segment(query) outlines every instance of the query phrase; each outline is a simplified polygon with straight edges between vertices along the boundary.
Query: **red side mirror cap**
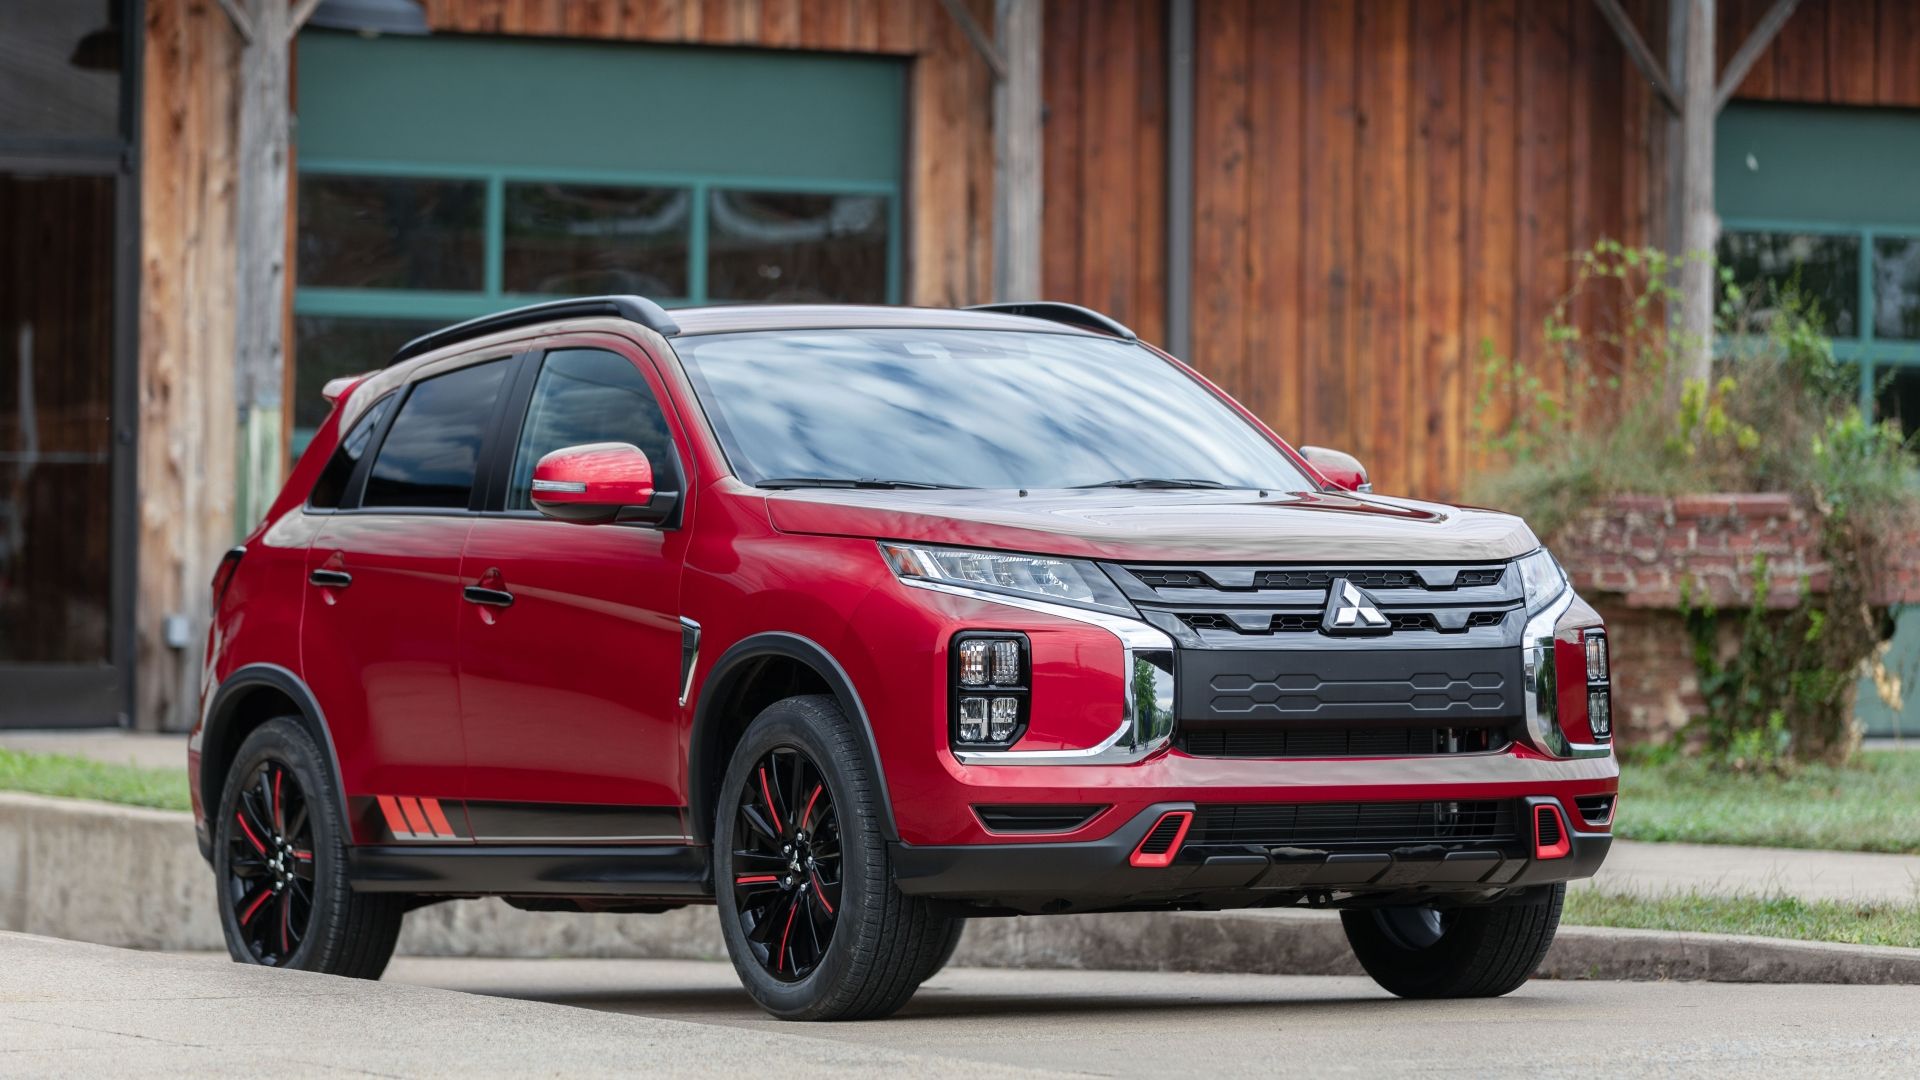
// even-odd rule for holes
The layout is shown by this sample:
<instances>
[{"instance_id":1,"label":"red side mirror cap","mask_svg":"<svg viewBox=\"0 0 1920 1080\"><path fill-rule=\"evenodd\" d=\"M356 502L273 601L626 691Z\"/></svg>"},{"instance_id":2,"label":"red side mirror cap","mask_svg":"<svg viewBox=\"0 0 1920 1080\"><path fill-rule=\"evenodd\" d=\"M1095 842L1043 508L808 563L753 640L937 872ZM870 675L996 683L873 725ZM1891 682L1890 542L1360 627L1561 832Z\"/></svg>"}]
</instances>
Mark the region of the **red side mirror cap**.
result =
<instances>
[{"instance_id":1,"label":"red side mirror cap","mask_svg":"<svg viewBox=\"0 0 1920 1080\"><path fill-rule=\"evenodd\" d=\"M610 443L581 444L556 450L542 457L533 472L531 497L535 507L547 516L574 523L597 524L618 520L632 511L649 509L656 496L652 466L645 453L629 443Z\"/></svg>"},{"instance_id":2,"label":"red side mirror cap","mask_svg":"<svg viewBox=\"0 0 1920 1080\"><path fill-rule=\"evenodd\" d=\"M1315 446L1303 446L1298 449L1302 456L1332 485L1342 490L1353 492L1371 492L1372 487L1366 470L1354 456L1341 451Z\"/></svg>"}]
</instances>

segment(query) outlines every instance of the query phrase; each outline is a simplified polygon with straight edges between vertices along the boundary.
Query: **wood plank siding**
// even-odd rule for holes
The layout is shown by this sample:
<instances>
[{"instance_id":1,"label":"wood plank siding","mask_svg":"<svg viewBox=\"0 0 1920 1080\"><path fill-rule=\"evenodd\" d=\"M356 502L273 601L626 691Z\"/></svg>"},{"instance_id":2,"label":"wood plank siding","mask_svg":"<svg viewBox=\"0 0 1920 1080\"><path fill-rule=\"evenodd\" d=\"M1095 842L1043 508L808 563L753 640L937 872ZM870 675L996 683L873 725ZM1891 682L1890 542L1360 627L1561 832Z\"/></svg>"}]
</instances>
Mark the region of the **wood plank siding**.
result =
<instances>
[{"instance_id":1,"label":"wood plank siding","mask_svg":"<svg viewBox=\"0 0 1920 1080\"><path fill-rule=\"evenodd\" d=\"M1742 99L1843 105L1920 107L1920 4L1910 0L1803 0L1735 93ZM1723 66L1771 5L1771 0L1719 0L1717 48Z\"/></svg>"}]
</instances>

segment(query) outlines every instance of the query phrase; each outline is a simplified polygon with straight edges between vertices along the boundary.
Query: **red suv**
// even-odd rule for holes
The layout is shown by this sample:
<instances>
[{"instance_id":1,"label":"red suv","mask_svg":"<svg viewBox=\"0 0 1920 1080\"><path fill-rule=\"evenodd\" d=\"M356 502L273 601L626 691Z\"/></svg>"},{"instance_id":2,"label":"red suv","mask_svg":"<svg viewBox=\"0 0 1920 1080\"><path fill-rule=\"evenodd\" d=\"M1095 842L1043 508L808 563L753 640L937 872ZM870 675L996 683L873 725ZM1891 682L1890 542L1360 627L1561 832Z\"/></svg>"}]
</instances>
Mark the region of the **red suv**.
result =
<instances>
[{"instance_id":1,"label":"red suv","mask_svg":"<svg viewBox=\"0 0 1920 1080\"><path fill-rule=\"evenodd\" d=\"M559 301L464 323L410 342L384 370L328 387L335 406L266 518L218 571L201 715L189 752L200 844L218 879L221 921L236 960L368 977L382 972L406 910L452 897L498 896L532 911L647 912L714 902L734 965L753 999L780 1018L877 1017L897 1010L946 959L971 916L1311 905L1338 908L1360 962L1390 992L1423 998L1503 994L1526 981L1553 937L1567 880L1594 874L1608 848L1618 772L1610 745L1607 642L1600 622L1522 521L1497 513L1373 495L1351 457L1289 446L1207 380L1106 317L1067 304L1005 304L963 311L831 306L664 309L636 296Z\"/></svg>"}]
</instances>

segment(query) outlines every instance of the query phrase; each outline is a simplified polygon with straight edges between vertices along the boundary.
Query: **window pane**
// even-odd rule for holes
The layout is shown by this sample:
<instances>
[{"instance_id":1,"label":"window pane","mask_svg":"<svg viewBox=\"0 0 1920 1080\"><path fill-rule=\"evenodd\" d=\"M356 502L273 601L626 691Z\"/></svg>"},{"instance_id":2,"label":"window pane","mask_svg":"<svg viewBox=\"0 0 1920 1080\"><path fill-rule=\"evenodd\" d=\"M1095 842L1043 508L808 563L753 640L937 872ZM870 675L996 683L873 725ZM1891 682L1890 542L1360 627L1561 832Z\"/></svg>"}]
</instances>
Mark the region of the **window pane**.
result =
<instances>
[{"instance_id":1,"label":"window pane","mask_svg":"<svg viewBox=\"0 0 1920 1080\"><path fill-rule=\"evenodd\" d=\"M497 360L421 381L412 388L383 443L369 475L362 505L443 508L467 508L483 436L509 363Z\"/></svg>"},{"instance_id":2,"label":"window pane","mask_svg":"<svg viewBox=\"0 0 1920 1080\"><path fill-rule=\"evenodd\" d=\"M305 175L299 180L298 285L307 286L475 291L484 287L484 184L479 181L417 178Z\"/></svg>"},{"instance_id":3,"label":"window pane","mask_svg":"<svg viewBox=\"0 0 1920 1080\"><path fill-rule=\"evenodd\" d=\"M1859 336L1859 240L1858 236L1730 231L1723 233L1719 248L1720 261L1733 271L1735 281L1756 294L1761 305L1772 306L1788 293L1797 294L1809 303L1826 334L1848 339Z\"/></svg>"},{"instance_id":4,"label":"window pane","mask_svg":"<svg viewBox=\"0 0 1920 1080\"><path fill-rule=\"evenodd\" d=\"M397 394L389 393L359 417L344 439L340 441L310 494L309 505L316 508L336 508L340 505L350 479L382 420L398 398Z\"/></svg>"},{"instance_id":5,"label":"window pane","mask_svg":"<svg viewBox=\"0 0 1920 1080\"><path fill-rule=\"evenodd\" d=\"M111 496L114 257L114 179L106 177L0 175L0 662L102 663L109 659L112 500Z\"/></svg>"},{"instance_id":6,"label":"window pane","mask_svg":"<svg viewBox=\"0 0 1920 1080\"><path fill-rule=\"evenodd\" d=\"M530 496L533 471L542 456L560 448L598 442L629 442L644 451L653 467L658 490L679 490L678 477L671 439L659 404L642 374L626 357L595 350L571 350L550 354L543 363L516 451L507 501L507 509L533 509Z\"/></svg>"},{"instance_id":7,"label":"window pane","mask_svg":"<svg viewBox=\"0 0 1920 1080\"><path fill-rule=\"evenodd\" d=\"M119 136L119 66L122 54L120 4L69 0L8 0L0 5L0 135L15 136L112 138Z\"/></svg>"},{"instance_id":8,"label":"window pane","mask_svg":"<svg viewBox=\"0 0 1920 1080\"><path fill-rule=\"evenodd\" d=\"M716 301L885 302L887 277L888 200L882 196L788 194L716 190L710 194L708 296Z\"/></svg>"},{"instance_id":9,"label":"window pane","mask_svg":"<svg viewBox=\"0 0 1920 1080\"><path fill-rule=\"evenodd\" d=\"M633 293L658 298L687 297L687 266L692 194L686 189L515 183L505 185L505 242L503 260L503 287L507 292L576 295Z\"/></svg>"},{"instance_id":10,"label":"window pane","mask_svg":"<svg viewBox=\"0 0 1920 1080\"><path fill-rule=\"evenodd\" d=\"M1875 370L1875 381L1879 388L1877 396L1877 415L1879 419L1896 421L1908 437L1920 432L1920 366L1902 366L1889 369L1884 367Z\"/></svg>"},{"instance_id":11,"label":"window pane","mask_svg":"<svg viewBox=\"0 0 1920 1080\"><path fill-rule=\"evenodd\" d=\"M321 395L322 388L333 378L384 368L401 345L425 333L444 327L449 320L375 319L303 315L295 318L295 389L293 454L300 454L331 408Z\"/></svg>"},{"instance_id":12,"label":"window pane","mask_svg":"<svg viewBox=\"0 0 1920 1080\"><path fill-rule=\"evenodd\" d=\"M1877 338L1913 340L1920 339L1920 237L1878 237L1874 246L1874 286L1875 308L1874 333Z\"/></svg>"}]
</instances>

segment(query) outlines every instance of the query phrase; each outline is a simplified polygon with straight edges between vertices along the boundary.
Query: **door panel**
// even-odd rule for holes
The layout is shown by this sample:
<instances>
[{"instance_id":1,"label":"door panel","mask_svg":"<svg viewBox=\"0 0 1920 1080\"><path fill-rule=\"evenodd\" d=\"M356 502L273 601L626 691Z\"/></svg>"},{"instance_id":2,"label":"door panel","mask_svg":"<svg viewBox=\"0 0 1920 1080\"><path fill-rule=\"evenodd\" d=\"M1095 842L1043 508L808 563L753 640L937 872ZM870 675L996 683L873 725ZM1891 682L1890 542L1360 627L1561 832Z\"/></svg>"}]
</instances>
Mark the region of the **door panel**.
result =
<instances>
[{"instance_id":1,"label":"door panel","mask_svg":"<svg viewBox=\"0 0 1920 1080\"><path fill-rule=\"evenodd\" d=\"M548 520L532 510L528 491L534 462L552 449L600 441L632 442L653 460L659 491L684 490L680 435L659 405L658 384L644 358L576 348L548 353L534 382L524 424L506 424L517 445L505 465L504 512L482 515L467 538L461 583L511 595L511 604L468 602L460 615L460 685L468 761L466 792L474 807L477 838L521 839L537 831L545 839L665 838L658 809L679 808L684 784L678 737L681 651L678 593L686 537L682 531L629 525L580 525ZM561 807L502 807L506 804L574 804L574 814Z\"/></svg>"}]
</instances>

